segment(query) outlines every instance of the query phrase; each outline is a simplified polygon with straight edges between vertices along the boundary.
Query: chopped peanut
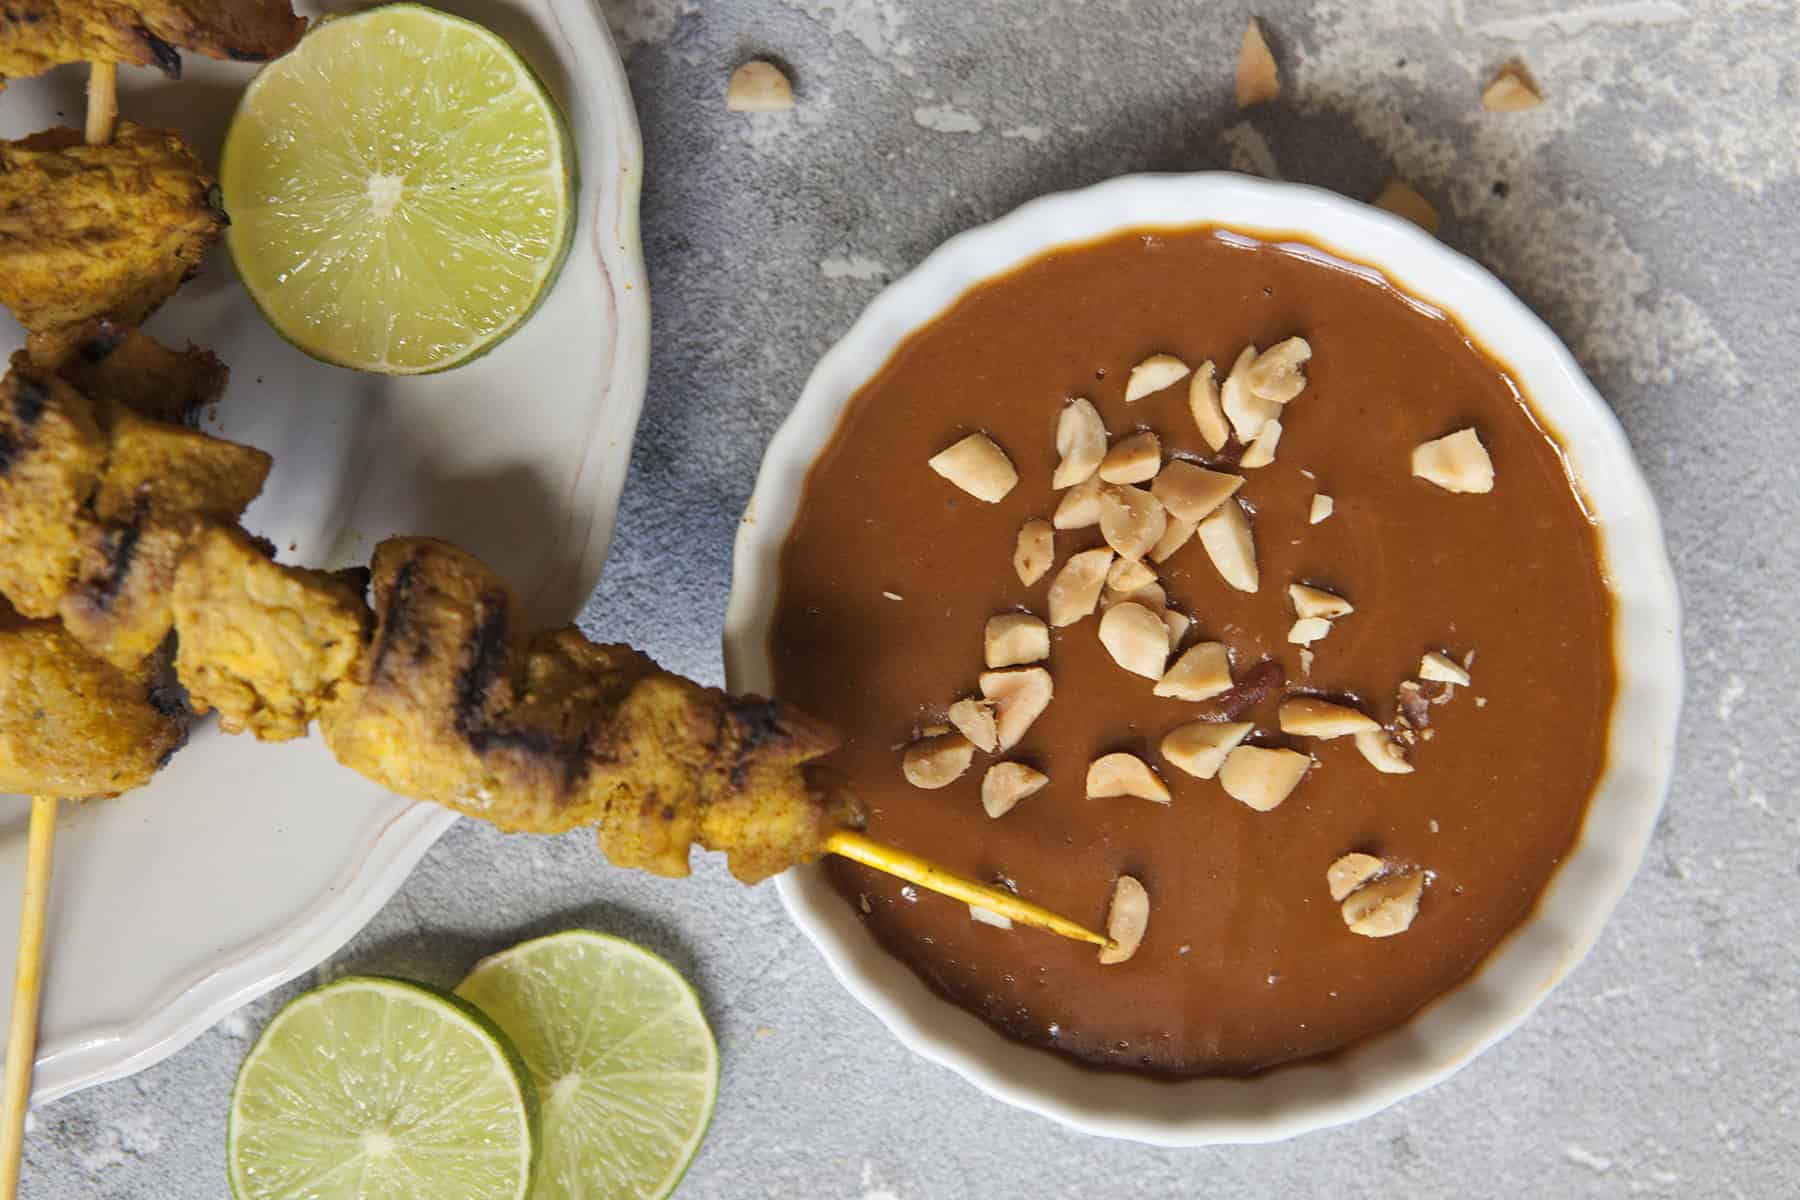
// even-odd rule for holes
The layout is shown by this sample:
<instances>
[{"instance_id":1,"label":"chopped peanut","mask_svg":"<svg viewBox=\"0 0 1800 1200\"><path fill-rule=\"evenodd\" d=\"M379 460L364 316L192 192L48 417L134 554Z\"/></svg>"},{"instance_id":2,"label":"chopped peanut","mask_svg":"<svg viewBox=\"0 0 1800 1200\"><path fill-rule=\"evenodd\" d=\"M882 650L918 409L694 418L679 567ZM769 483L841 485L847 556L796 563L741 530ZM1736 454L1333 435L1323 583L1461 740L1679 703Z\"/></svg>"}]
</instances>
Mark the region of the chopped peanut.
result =
<instances>
[{"instance_id":1,"label":"chopped peanut","mask_svg":"<svg viewBox=\"0 0 1800 1200\"><path fill-rule=\"evenodd\" d=\"M1156 433L1142 431L1123 438L1112 446L1104 457L1098 470L1099 477L1108 484L1132 484L1146 482L1156 477L1161 465L1161 445Z\"/></svg>"},{"instance_id":2,"label":"chopped peanut","mask_svg":"<svg viewBox=\"0 0 1800 1200\"><path fill-rule=\"evenodd\" d=\"M1052 517L1053 529L1065 531L1091 527L1099 523L1101 512L1100 499L1106 485L1096 475L1070 488L1064 495Z\"/></svg>"},{"instance_id":3,"label":"chopped peanut","mask_svg":"<svg viewBox=\"0 0 1800 1200\"><path fill-rule=\"evenodd\" d=\"M1271 465L1275 460L1275 454L1283 429L1282 421L1271 419L1263 424L1261 430L1244 452L1239 461L1239 467L1246 469L1255 469Z\"/></svg>"},{"instance_id":4,"label":"chopped peanut","mask_svg":"<svg viewBox=\"0 0 1800 1200\"><path fill-rule=\"evenodd\" d=\"M1160 679L1169 653L1167 627L1157 613L1139 604L1127 602L1115 605L1104 612L1099 625L1100 640L1116 664L1125 670L1152 679Z\"/></svg>"},{"instance_id":5,"label":"chopped peanut","mask_svg":"<svg viewBox=\"0 0 1800 1200\"><path fill-rule=\"evenodd\" d=\"M1149 905L1147 892L1137 878L1122 874L1116 883L1107 921L1107 934L1113 945L1099 949L1098 958L1101 965L1115 965L1129 960L1137 952L1147 928Z\"/></svg>"},{"instance_id":6,"label":"chopped peanut","mask_svg":"<svg viewBox=\"0 0 1800 1200\"><path fill-rule=\"evenodd\" d=\"M1189 390L1189 407L1199 432L1211 449L1216 452L1223 449L1230 436L1230 429L1221 405L1216 366L1209 359L1194 371Z\"/></svg>"},{"instance_id":7,"label":"chopped peanut","mask_svg":"<svg viewBox=\"0 0 1800 1200\"><path fill-rule=\"evenodd\" d=\"M1262 352L1247 368L1245 382L1249 389L1260 398L1285 405L1298 396L1305 386L1306 378L1303 368L1312 355L1310 344L1301 337L1291 337Z\"/></svg>"},{"instance_id":8,"label":"chopped peanut","mask_svg":"<svg viewBox=\"0 0 1800 1200\"><path fill-rule=\"evenodd\" d=\"M1179 359L1167 354L1158 354L1144 360L1132 368L1128 379L1125 397L1127 402L1134 402L1170 386L1188 376L1190 370L1186 364Z\"/></svg>"},{"instance_id":9,"label":"chopped peanut","mask_svg":"<svg viewBox=\"0 0 1800 1200\"><path fill-rule=\"evenodd\" d=\"M1049 623L1055 628L1071 625L1094 612L1114 557L1110 549L1100 548L1071 555L1050 585L1047 601Z\"/></svg>"},{"instance_id":10,"label":"chopped peanut","mask_svg":"<svg viewBox=\"0 0 1800 1200\"><path fill-rule=\"evenodd\" d=\"M1001 449L983 434L975 433L968 436L928 460L932 470L972 496L989 503L996 503L1007 495L1018 482L1016 469Z\"/></svg>"},{"instance_id":11,"label":"chopped peanut","mask_svg":"<svg viewBox=\"0 0 1800 1200\"><path fill-rule=\"evenodd\" d=\"M1056 442L1060 460L1052 479L1052 489L1060 490L1084 483L1094 475L1107 451L1107 432L1099 414L1090 401L1077 397L1070 400L1059 416Z\"/></svg>"},{"instance_id":12,"label":"chopped peanut","mask_svg":"<svg viewBox=\"0 0 1800 1200\"><path fill-rule=\"evenodd\" d=\"M1414 772L1414 766L1406 759L1404 750L1385 729L1375 729L1357 733L1354 737L1355 746L1364 759L1379 772L1390 774L1408 774Z\"/></svg>"},{"instance_id":13,"label":"chopped peanut","mask_svg":"<svg viewBox=\"0 0 1800 1200\"><path fill-rule=\"evenodd\" d=\"M1481 94L1481 104L1489 111L1504 113L1525 111L1543 103L1543 98L1536 84L1522 62L1514 60L1503 65Z\"/></svg>"},{"instance_id":14,"label":"chopped peanut","mask_svg":"<svg viewBox=\"0 0 1800 1200\"><path fill-rule=\"evenodd\" d=\"M1018 534L1013 561L1014 568L1022 584L1028 587L1035 585L1049 570L1054 560L1054 528L1050 522L1038 519L1024 523Z\"/></svg>"},{"instance_id":15,"label":"chopped peanut","mask_svg":"<svg viewBox=\"0 0 1800 1200\"><path fill-rule=\"evenodd\" d=\"M1026 667L1015 669L983 672L978 681L982 695L995 704L998 741L997 749L1002 752L1012 750L1053 699L1053 681L1048 671L1040 667Z\"/></svg>"},{"instance_id":16,"label":"chopped peanut","mask_svg":"<svg viewBox=\"0 0 1800 1200\"><path fill-rule=\"evenodd\" d=\"M1189 541L1197 528L1197 522L1186 521L1169 515L1163 536L1150 551L1149 558L1159 564L1165 561Z\"/></svg>"},{"instance_id":17,"label":"chopped peanut","mask_svg":"<svg viewBox=\"0 0 1800 1200\"><path fill-rule=\"evenodd\" d=\"M1351 853L1343 856L1332 863L1327 872L1328 888L1333 901L1340 902L1385 869L1385 863L1380 858L1364 853Z\"/></svg>"},{"instance_id":18,"label":"chopped peanut","mask_svg":"<svg viewBox=\"0 0 1800 1200\"><path fill-rule=\"evenodd\" d=\"M1379 938L1393 936L1408 929L1416 917L1425 883L1424 873L1416 870L1393 873L1367 884L1351 894L1342 903L1343 918L1351 931L1366 937Z\"/></svg>"},{"instance_id":19,"label":"chopped peanut","mask_svg":"<svg viewBox=\"0 0 1800 1200\"><path fill-rule=\"evenodd\" d=\"M1280 805L1298 785L1312 765L1311 757L1288 749L1270 749L1249 745L1240 745L1229 752L1219 771L1220 782L1227 794L1258 811L1269 811Z\"/></svg>"},{"instance_id":20,"label":"chopped peanut","mask_svg":"<svg viewBox=\"0 0 1800 1200\"><path fill-rule=\"evenodd\" d=\"M1227 584L1240 591L1251 593L1258 591L1259 581L1252 530L1241 504L1234 499L1227 502L1197 526L1198 536L1209 557Z\"/></svg>"},{"instance_id":21,"label":"chopped peanut","mask_svg":"<svg viewBox=\"0 0 1800 1200\"><path fill-rule=\"evenodd\" d=\"M1329 739L1377 730L1381 727L1372 718L1356 709L1311 697L1299 697L1282 702L1277 712L1281 731L1292 735Z\"/></svg>"},{"instance_id":22,"label":"chopped peanut","mask_svg":"<svg viewBox=\"0 0 1800 1200\"><path fill-rule=\"evenodd\" d=\"M1021 801L1036 793L1049 783L1048 776L1024 764L1010 762L996 763L988 769L983 778L981 796L983 807L990 818L997 819L1006 814Z\"/></svg>"},{"instance_id":23,"label":"chopped peanut","mask_svg":"<svg viewBox=\"0 0 1800 1200\"><path fill-rule=\"evenodd\" d=\"M1354 610L1353 606L1342 597L1328 591L1302 584L1291 584L1287 590L1297 616L1304 618L1316 617L1330 620L1351 614Z\"/></svg>"},{"instance_id":24,"label":"chopped peanut","mask_svg":"<svg viewBox=\"0 0 1800 1200\"><path fill-rule=\"evenodd\" d=\"M789 110L794 107L794 95L791 80L774 64L764 60L752 60L738 67L729 78L726 96L727 110L739 112L768 112Z\"/></svg>"},{"instance_id":25,"label":"chopped peanut","mask_svg":"<svg viewBox=\"0 0 1800 1200\"><path fill-rule=\"evenodd\" d=\"M1419 668L1419 678L1423 680L1447 683L1459 686L1470 686L1471 676L1463 666L1440 652L1433 651L1424 655Z\"/></svg>"},{"instance_id":26,"label":"chopped peanut","mask_svg":"<svg viewBox=\"0 0 1800 1200\"><path fill-rule=\"evenodd\" d=\"M1257 356L1256 347L1248 346L1240 354L1221 387L1221 407L1237 439L1246 445L1253 443L1267 421L1279 418L1283 406L1275 401L1263 399L1250 390L1247 380L1248 373Z\"/></svg>"},{"instance_id":27,"label":"chopped peanut","mask_svg":"<svg viewBox=\"0 0 1800 1200\"><path fill-rule=\"evenodd\" d=\"M1242 476L1211 470L1177 458L1171 461L1156 474L1151 489L1152 494L1164 507L1172 518L1197 523L1213 513L1240 489L1244 481Z\"/></svg>"},{"instance_id":28,"label":"chopped peanut","mask_svg":"<svg viewBox=\"0 0 1800 1200\"><path fill-rule=\"evenodd\" d=\"M1127 797L1139 798L1162 804L1171 803L1171 797L1166 786L1148 765L1134 755L1127 753L1111 753L1094 760L1089 766L1086 781L1086 795L1092 799Z\"/></svg>"},{"instance_id":29,"label":"chopped peanut","mask_svg":"<svg viewBox=\"0 0 1800 1200\"><path fill-rule=\"evenodd\" d=\"M1374 206L1406 219L1434 236L1438 233L1441 226L1441 219L1435 207L1409 184L1403 180L1396 178L1389 181L1373 202Z\"/></svg>"},{"instance_id":30,"label":"chopped peanut","mask_svg":"<svg viewBox=\"0 0 1800 1200\"><path fill-rule=\"evenodd\" d=\"M1327 636L1331 629L1331 621L1322 617L1302 617L1295 622L1286 637L1290 643L1305 646L1309 646Z\"/></svg>"},{"instance_id":31,"label":"chopped peanut","mask_svg":"<svg viewBox=\"0 0 1800 1200\"><path fill-rule=\"evenodd\" d=\"M909 746L903 757L903 772L908 782L921 789L937 789L948 785L966 772L972 761L974 746L959 733L945 733L923 738Z\"/></svg>"},{"instance_id":32,"label":"chopped peanut","mask_svg":"<svg viewBox=\"0 0 1800 1200\"><path fill-rule=\"evenodd\" d=\"M994 705L990 700L967 697L952 704L946 714L952 725L980 750L991 753L997 748L998 736Z\"/></svg>"},{"instance_id":33,"label":"chopped peanut","mask_svg":"<svg viewBox=\"0 0 1800 1200\"><path fill-rule=\"evenodd\" d=\"M1008 613L991 617L986 624L984 640L985 665L991 669L1040 662L1049 656L1049 631L1043 620L1028 613Z\"/></svg>"},{"instance_id":34,"label":"chopped peanut","mask_svg":"<svg viewBox=\"0 0 1800 1200\"><path fill-rule=\"evenodd\" d=\"M1100 494L1100 527L1107 544L1123 558L1141 559L1156 545L1166 531L1167 516L1160 502L1149 492L1137 487L1109 485Z\"/></svg>"},{"instance_id":35,"label":"chopped peanut","mask_svg":"<svg viewBox=\"0 0 1800 1200\"><path fill-rule=\"evenodd\" d=\"M1224 693L1232 687L1228 649L1222 642L1204 642L1191 647L1161 677L1153 690L1156 696L1195 702L1203 701Z\"/></svg>"},{"instance_id":36,"label":"chopped peanut","mask_svg":"<svg viewBox=\"0 0 1800 1200\"><path fill-rule=\"evenodd\" d=\"M1244 740L1255 727L1249 722L1226 723L1195 721L1178 727L1165 736L1160 747L1162 755L1174 766L1188 774L1201 779L1213 779L1227 758Z\"/></svg>"},{"instance_id":37,"label":"chopped peanut","mask_svg":"<svg viewBox=\"0 0 1800 1200\"><path fill-rule=\"evenodd\" d=\"M1109 569L1107 577L1107 587L1112 590L1125 593L1134 592L1157 582L1156 572L1140 560L1116 559Z\"/></svg>"},{"instance_id":38,"label":"chopped peanut","mask_svg":"<svg viewBox=\"0 0 1800 1200\"><path fill-rule=\"evenodd\" d=\"M1276 99L1280 93L1279 73L1275 61L1257 20L1251 18L1242 37L1234 81L1237 105L1241 109Z\"/></svg>"},{"instance_id":39,"label":"chopped peanut","mask_svg":"<svg viewBox=\"0 0 1800 1200\"><path fill-rule=\"evenodd\" d=\"M1491 459L1475 430L1467 428L1416 447L1412 455L1412 474L1450 492L1482 494L1491 492L1494 484L1494 471Z\"/></svg>"}]
</instances>

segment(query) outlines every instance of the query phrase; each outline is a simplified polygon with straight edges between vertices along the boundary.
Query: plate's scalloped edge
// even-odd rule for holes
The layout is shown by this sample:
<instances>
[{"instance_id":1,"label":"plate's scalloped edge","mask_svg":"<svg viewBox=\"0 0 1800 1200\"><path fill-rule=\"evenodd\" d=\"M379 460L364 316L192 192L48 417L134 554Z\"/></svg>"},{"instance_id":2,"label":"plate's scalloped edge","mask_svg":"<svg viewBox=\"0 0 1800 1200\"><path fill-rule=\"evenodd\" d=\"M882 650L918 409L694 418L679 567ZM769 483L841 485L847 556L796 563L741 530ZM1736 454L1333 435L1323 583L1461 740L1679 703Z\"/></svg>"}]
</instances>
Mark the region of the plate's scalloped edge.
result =
<instances>
[{"instance_id":1,"label":"plate's scalloped edge","mask_svg":"<svg viewBox=\"0 0 1800 1200\"><path fill-rule=\"evenodd\" d=\"M146 1069L178 1051L235 1009L310 969L346 944L398 890L413 868L458 817L439 806L406 802L330 885L317 903L276 933L234 950L230 958L179 984L139 1021L71 1034L41 1053L35 1062L31 1103L39 1104ZM602 399L606 405L588 460L607 442L619 443L628 460L648 383L650 300L639 225L643 162L641 135L625 71L597 0L548 0L548 7L569 57L604 94L601 110L611 118L582 138L584 151L597 139L610 142L610 151L581 158L607 164L614 177L583 171L582 188L593 192L593 251L618 313L618 333ZM583 599L593 591L609 544L619 499L613 488L580 531Z\"/></svg>"},{"instance_id":2,"label":"plate's scalloped edge","mask_svg":"<svg viewBox=\"0 0 1800 1200\"><path fill-rule=\"evenodd\" d=\"M794 409L770 443L738 535L723 646L728 687L766 693L771 682L767 640L783 543L811 463L832 433L844 404L910 333L979 283L1055 246L1136 227L1219 224L1280 240L1302 234L1355 263L1373 263L1394 286L1450 312L1509 368L1555 431L1597 516L1616 604L1614 650L1620 678L1609 730L1610 758L1575 846L1528 920L1498 945L1475 975L1402 1025L1322 1061L1295 1064L1248 1079L1151 1080L1123 1074L1103 1075L997 1034L978 1018L942 1000L866 935L815 864L777 877L782 903L842 984L906 1046L996 1098L1086 1133L1176 1147L1274 1141L1367 1116L1441 1081L1514 1030L1587 954L1631 880L1652 836L1671 773L1683 686L1679 597L1656 506L1620 425L1557 336L1491 273L1398 217L1320 189L1217 173L1129 176L1031 201L1004 217L953 237L875 299L818 363Z\"/></svg>"}]
</instances>

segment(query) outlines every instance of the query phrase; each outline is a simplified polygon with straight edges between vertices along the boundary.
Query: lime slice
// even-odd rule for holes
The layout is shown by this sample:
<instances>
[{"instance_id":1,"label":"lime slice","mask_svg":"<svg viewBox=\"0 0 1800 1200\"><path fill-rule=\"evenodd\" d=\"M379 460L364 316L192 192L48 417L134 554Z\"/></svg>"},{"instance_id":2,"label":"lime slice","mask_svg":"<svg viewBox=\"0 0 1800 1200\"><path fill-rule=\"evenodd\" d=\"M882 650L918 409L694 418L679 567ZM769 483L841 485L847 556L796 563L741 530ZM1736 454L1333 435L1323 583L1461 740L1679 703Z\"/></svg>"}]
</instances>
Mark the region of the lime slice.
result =
<instances>
[{"instance_id":1,"label":"lime slice","mask_svg":"<svg viewBox=\"0 0 1800 1200\"><path fill-rule=\"evenodd\" d=\"M249 1053L238 1075L228 1122L228 1172L237 1200L344 1200L382 1196L383 1200L516 1200L528 1194L533 1154L531 1086L516 1054L491 1022L454 998L417 985L383 978L348 977L298 997L277 1014Z\"/></svg>"},{"instance_id":2,"label":"lime slice","mask_svg":"<svg viewBox=\"0 0 1800 1200\"><path fill-rule=\"evenodd\" d=\"M547 292L568 249L574 209L569 138L554 104L522 58L496 34L467 20L414 4L395 4L320 22L294 51L265 68L247 88L230 127L221 161L221 189L232 222L226 241L248 292L280 334L312 356L344 366L391 375L444 370L484 353L514 331Z\"/></svg>"},{"instance_id":3,"label":"lime slice","mask_svg":"<svg viewBox=\"0 0 1800 1200\"><path fill-rule=\"evenodd\" d=\"M456 993L485 1011L513 1041L530 1070L542 1101L540 1124L542 1148L531 1200L650 1200L668 1195L682 1178L709 1125L717 1094L718 1060L716 1046L692 988L665 960L629 942L589 931L571 931L524 943L478 964Z\"/></svg>"}]
</instances>

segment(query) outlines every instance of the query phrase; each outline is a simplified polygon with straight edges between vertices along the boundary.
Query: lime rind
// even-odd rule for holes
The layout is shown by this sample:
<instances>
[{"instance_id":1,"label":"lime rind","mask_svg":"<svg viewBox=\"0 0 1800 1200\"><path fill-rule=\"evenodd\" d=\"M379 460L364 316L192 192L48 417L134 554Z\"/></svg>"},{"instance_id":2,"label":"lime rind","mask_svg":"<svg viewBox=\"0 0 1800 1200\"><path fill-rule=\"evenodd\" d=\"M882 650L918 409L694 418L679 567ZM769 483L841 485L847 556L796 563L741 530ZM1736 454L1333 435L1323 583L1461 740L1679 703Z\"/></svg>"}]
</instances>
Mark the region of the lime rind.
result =
<instances>
[{"instance_id":1,"label":"lime rind","mask_svg":"<svg viewBox=\"0 0 1800 1200\"><path fill-rule=\"evenodd\" d=\"M503 40L477 23L407 2L341 16L319 23L296 50L264 69L247 88L226 140L220 176L232 224L226 239L246 290L277 332L309 355L342 366L391 374L421 374L450 369L479 357L513 334L545 300L566 261L573 238L576 189L573 150L565 123L543 83Z\"/></svg>"},{"instance_id":2,"label":"lime rind","mask_svg":"<svg viewBox=\"0 0 1800 1200\"><path fill-rule=\"evenodd\" d=\"M680 1184L711 1123L718 1091L718 1051L693 987L662 958L630 941L579 929L535 939L481 961L456 991L486 1011L514 1042L537 1083L541 1099L540 1160L531 1200L600 1197L652 1200L667 1196Z\"/></svg>"},{"instance_id":3,"label":"lime rind","mask_svg":"<svg viewBox=\"0 0 1800 1200\"><path fill-rule=\"evenodd\" d=\"M227 1171L233 1194L241 1200L264 1200L303 1195L323 1200L380 1194L392 1200L432 1200L452 1194L472 1200L519 1200L528 1194L536 1158L535 1103L528 1069L496 1024L461 999L421 985L377 976L352 976L296 997L273 1018L240 1068L227 1123Z\"/></svg>"}]
</instances>

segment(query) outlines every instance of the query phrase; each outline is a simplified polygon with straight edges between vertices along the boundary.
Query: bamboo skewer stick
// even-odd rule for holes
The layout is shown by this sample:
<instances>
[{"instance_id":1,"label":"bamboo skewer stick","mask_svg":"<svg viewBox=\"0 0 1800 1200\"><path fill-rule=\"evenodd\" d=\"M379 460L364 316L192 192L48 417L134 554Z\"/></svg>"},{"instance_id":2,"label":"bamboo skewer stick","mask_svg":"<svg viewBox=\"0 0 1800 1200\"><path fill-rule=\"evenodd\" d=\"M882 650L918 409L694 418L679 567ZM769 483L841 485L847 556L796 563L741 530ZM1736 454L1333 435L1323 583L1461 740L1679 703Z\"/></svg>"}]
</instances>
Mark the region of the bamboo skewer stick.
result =
<instances>
[{"instance_id":1,"label":"bamboo skewer stick","mask_svg":"<svg viewBox=\"0 0 1800 1200\"><path fill-rule=\"evenodd\" d=\"M87 94L87 106L85 135L87 143L99 145L111 142L118 117L117 92L117 69L116 64L95 62L91 66Z\"/></svg>"},{"instance_id":2,"label":"bamboo skewer stick","mask_svg":"<svg viewBox=\"0 0 1800 1200\"><path fill-rule=\"evenodd\" d=\"M952 898L1006 916L1014 922L1106 948L1115 945L1110 938L1011 893L967 879L902 850L882 844L854 831L840 830L827 836L825 850Z\"/></svg>"},{"instance_id":3,"label":"bamboo skewer stick","mask_svg":"<svg viewBox=\"0 0 1800 1200\"><path fill-rule=\"evenodd\" d=\"M35 1053L42 975L42 954L58 804L56 797L36 796L32 801L11 1017L6 1051L4 1085L0 1095L0 1197L11 1200L16 1196L22 1151L24 1121L28 1106Z\"/></svg>"}]
</instances>

